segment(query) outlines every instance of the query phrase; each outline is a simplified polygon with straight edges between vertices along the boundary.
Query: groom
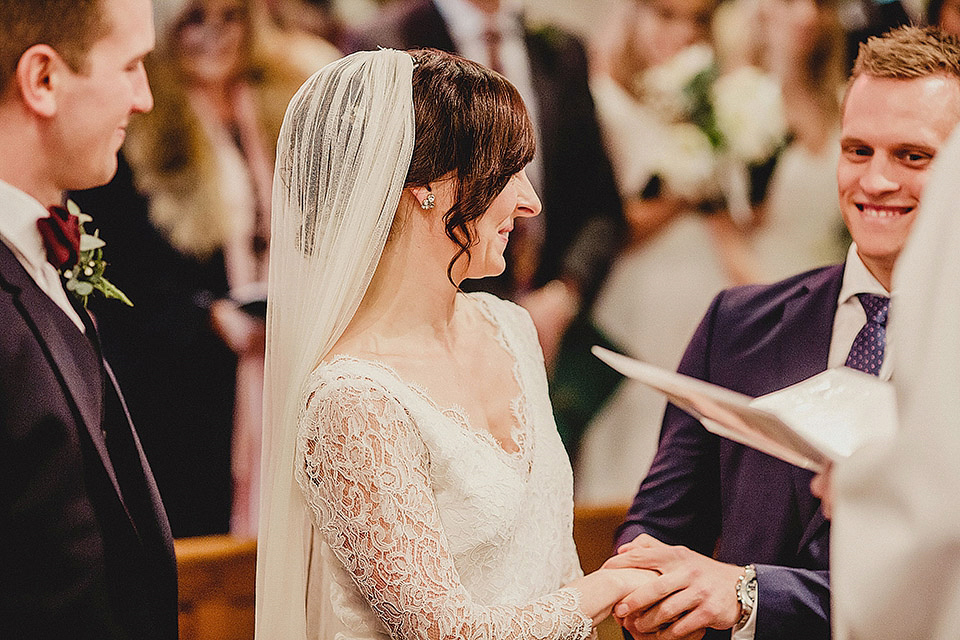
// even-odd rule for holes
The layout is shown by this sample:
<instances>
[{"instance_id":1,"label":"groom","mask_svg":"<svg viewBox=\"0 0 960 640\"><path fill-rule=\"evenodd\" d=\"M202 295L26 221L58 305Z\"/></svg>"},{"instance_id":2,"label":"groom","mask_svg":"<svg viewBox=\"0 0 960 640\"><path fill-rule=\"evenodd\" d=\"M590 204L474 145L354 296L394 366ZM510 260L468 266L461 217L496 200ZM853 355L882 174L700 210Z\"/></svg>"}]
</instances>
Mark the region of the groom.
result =
<instances>
[{"instance_id":1,"label":"groom","mask_svg":"<svg viewBox=\"0 0 960 640\"><path fill-rule=\"evenodd\" d=\"M840 209L854 242L845 263L804 273L771 285L734 288L717 295L684 355L679 371L757 397L843 364L889 379L895 365L883 340L892 271L915 217L934 157L960 119L960 40L936 31L911 27L895 30L862 45L843 104L840 157L837 170ZM635 638L731 638L735 640L814 640L830 638L829 524L809 487L812 473L707 432L695 419L670 404L665 413L658 452L619 533L620 554L608 563L656 569L661 575L617 605L615 612Z\"/></svg>"},{"instance_id":2,"label":"groom","mask_svg":"<svg viewBox=\"0 0 960 640\"><path fill-rule=\"evenodd\" d=\"M0 0L0 159L0 639L177 640L176 566L168 523L151 474L109 368L102 359L96 331L83 306L71 300L51 259L63 270L75 265L77 247L51 242L55 239L78 241L76 223L63 214L61 232L46 208L60 204L65 190L92 187L109 181L116 169L116 156L131 114L152 109L152 98L142 62L154 43L151 0Z\"/></svg>"}]
</instances>

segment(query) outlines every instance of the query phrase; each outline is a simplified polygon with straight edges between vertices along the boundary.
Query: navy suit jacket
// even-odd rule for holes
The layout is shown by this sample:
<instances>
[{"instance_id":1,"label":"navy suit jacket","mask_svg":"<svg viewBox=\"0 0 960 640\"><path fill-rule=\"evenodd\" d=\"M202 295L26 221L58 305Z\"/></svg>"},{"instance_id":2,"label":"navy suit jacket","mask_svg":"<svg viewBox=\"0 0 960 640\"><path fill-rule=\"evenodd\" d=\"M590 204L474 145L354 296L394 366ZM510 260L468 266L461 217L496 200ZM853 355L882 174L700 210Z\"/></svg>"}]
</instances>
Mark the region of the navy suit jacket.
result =
<instances>
[{"instance_id":1,"label":"navy suit jacket","mask_svg":"<svg viewBox=\"0 0 960 640\"><path fill-rule=\"evenodd\" d=\"M537 97L539 122L538 151L543 163L544 181L539 195L542 201L545 237L533 286L541 286L553 278L563 277L578 284L587 303L592 298L620 245L625 224L618 192L602 140L588 83L586 56L581 43L571 35L553 27L526 30L526 44L531 66L533 89ZM432 0L412 0L391 6L382 17L363 30L347 36L345 48L350 51L373 49L380 46L402 49L427 47L456 52L455 45L441 14ZM508 299L514 293L508 289L511 265L509 259L505 275L484 280L482 287Z\"/></svg>"},{"instance_id":2,"label":"navy suit jacket","mask_svg":"<svg viewBox=\"0 0 960 640\"><path fill-rule=\"evenodd\" d=\"M651 467L617 536L620 545L645 532L667 544L682 545L727 563L757 565L759 596L756 639L811 640L830 637L829 525L809 487L812 473L708 432L699 422L673 405L668 405L663 422L659 447ZM755 397L783 388L826 370L844 265L837 265L802 274L772 285L747 286L725 290L715 298L689 345L678 371ZM729 631L707 633L709 637L729 637Z\"/></svg>"},{"instance_id":3,"label":"navy suit jacket","mask_svg":"<svg viewBox=\"0 0 960 640\"><path fill-rule=\"evenodd\" d=\"M169 527L151 474L109 368L101 357L95 329L83 307L76 308L87 325L82 334L64 312L37 286L8 247L0 241L0 519L0 638L128 640L177 640L177 596L176 567Z\"/></svg>"}]
</instances>

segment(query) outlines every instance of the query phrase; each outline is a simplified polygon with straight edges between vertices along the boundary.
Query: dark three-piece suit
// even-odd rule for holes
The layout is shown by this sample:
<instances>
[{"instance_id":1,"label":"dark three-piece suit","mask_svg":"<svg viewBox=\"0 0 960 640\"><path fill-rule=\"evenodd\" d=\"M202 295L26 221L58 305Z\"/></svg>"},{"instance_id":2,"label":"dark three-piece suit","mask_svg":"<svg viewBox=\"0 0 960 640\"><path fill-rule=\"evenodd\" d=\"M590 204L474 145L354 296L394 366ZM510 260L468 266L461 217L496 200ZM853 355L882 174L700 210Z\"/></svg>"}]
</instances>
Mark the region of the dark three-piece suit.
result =
<instances>
[{"instance_id":1,"label":"dark three-piece suit","mask_svg":"<svg viewBox=\"0 0 960 640\"><path fill-rule=\"evenodd\" d=\"M112 375L101 356L96 331L83 307L76 307L87 328L85 335L33 280L9 248L0 241L0 639L176 640L177 634L177 582L172 539L155 484Z\"/></svg>"},{"instance_id":2,"label":"dark three-piece suit","mask_svg":"<svg viewBox=\"0 0 960 640\"><path fill-rule=\"evenodd\" d=\"M724 562L757 566L759 594L756 623L756 640L813 640L830 637L829 525L809 487L812 473L708 432L697 420L669 404L663 422L659 449L617 538L620 545L645 532L667 544L683 545ZM843 264L807 272L772 285L737 287L717 295L681 360L679 371L751 396L759 396L801 381L826 369L843 273ZM730 638L730 630L708 633L707 637Z\"/></svg>"}]
</instances>

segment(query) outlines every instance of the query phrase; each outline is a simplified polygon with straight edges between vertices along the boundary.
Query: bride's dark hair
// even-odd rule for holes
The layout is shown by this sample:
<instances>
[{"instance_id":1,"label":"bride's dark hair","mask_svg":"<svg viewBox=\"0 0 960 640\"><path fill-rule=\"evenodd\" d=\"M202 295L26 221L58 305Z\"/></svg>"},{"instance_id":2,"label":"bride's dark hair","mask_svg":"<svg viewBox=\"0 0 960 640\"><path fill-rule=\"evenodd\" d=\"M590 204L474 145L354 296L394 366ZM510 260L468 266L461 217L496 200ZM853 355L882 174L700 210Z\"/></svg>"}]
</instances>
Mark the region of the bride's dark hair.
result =
<instances>
[{"instance_id":1,"label":"bride's dark hair","mask_svg":"<svg viewBox=\"0 0 960 640\"><path fill-rule=\"evenodd\" d=\"M476 241L473 222L482 215L512 177L533 159L535 148L535 135L527 110L517 89L501 75L481 65L452 54L432 49L408 51L415 61L412 82L415 119L415 144L405 186L422 186L451 174L456 181L455 202L444 217L446 235L458 245L459 250L448 266L447 273L452 282L453 265L463 254L470 260L470 248Z\"/></svg>"}]
</instances>

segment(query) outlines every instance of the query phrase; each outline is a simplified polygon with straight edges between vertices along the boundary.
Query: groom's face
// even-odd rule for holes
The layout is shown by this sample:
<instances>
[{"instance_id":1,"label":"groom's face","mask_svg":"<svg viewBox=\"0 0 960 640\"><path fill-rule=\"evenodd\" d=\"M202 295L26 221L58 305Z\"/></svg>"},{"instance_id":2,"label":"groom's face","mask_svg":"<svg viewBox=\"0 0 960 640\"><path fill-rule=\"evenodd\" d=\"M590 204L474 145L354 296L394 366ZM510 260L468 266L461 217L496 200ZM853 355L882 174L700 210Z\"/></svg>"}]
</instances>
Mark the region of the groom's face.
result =
<instances>
[{"instance_id":1,"label":"groom's face","mask_svg":"<svg viewBox=\"0 0 960 640\"><path fill-rule=\"evenodd\" d=\"M881 78L864 74L858 77L850 87L845 102L842 122L841 155L838 166L839 201L843 217L864 263L874 274L891 271L914 221L933 160L960 117L960 82L954 77L940 74L908 79Z\"/></svg>"},{"instance_id":2,"label":"groom's face","mask_svg":"<svg viewBox=\"0 0 960 640\"><path fill-rule=\"evenodd\" d=\"M127 125L132 114L149 111L154 105L143 64L144 57L155 46L151 0L101 0L106 33L90 47L83 69L75 71L68 69L60 77L56 114L51 122L51 139L58 146L59 161L52 170L58 187L63 190L88 188L109 182L116 170L118 151L125 138Z\"/></svg>"}]
</instances>

